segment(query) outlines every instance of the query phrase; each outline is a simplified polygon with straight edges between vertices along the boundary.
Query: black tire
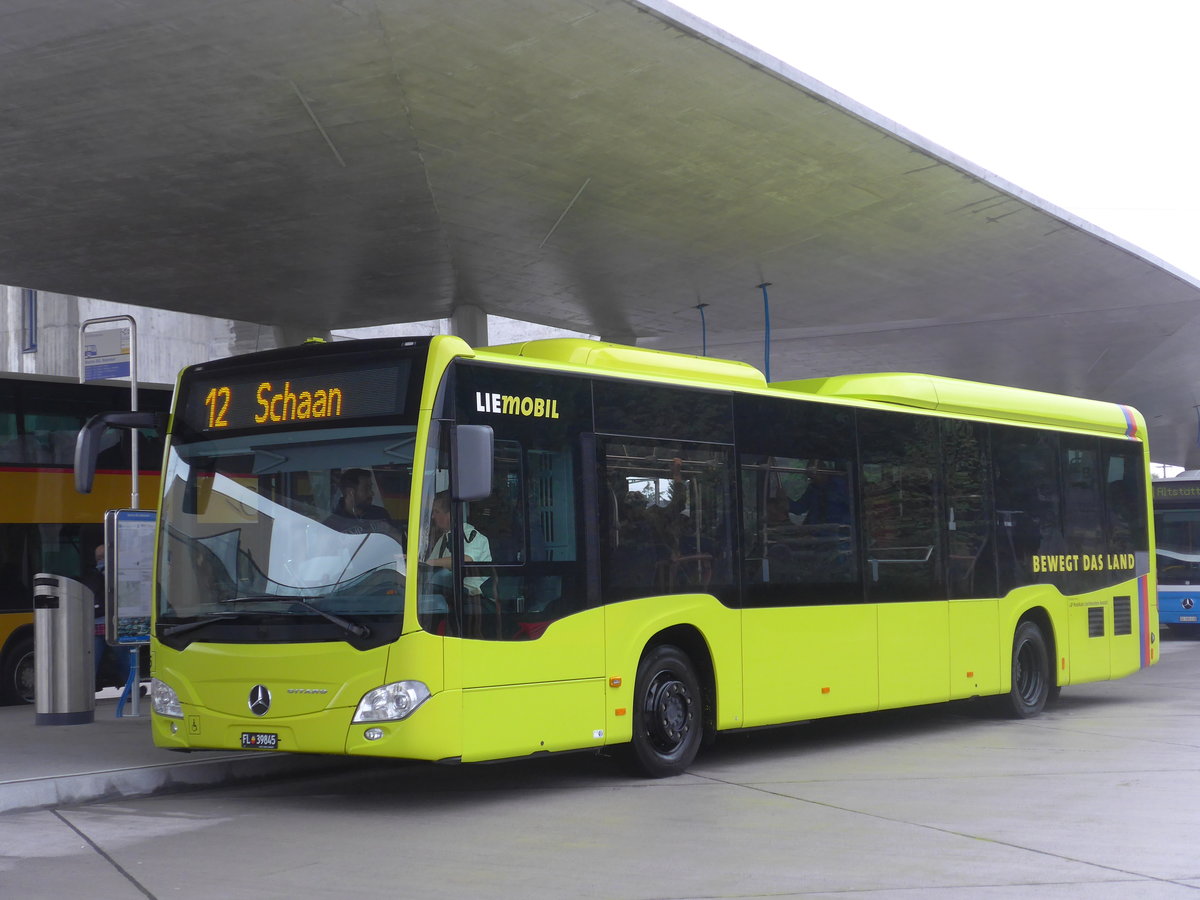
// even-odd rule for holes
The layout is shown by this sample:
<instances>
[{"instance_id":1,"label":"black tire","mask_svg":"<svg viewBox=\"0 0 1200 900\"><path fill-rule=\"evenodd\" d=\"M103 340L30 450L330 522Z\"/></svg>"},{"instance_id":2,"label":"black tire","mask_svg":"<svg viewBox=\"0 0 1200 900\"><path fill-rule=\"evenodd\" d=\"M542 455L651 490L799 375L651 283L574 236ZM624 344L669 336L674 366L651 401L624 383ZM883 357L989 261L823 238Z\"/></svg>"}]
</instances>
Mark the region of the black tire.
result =
<instances>
[{"instance_id":1,"label":"black tire","mask_svg":"<svg viewBox=\"0 0 1200 900\"><path fill-rule=\"evenodd\" d=\"M689 657L676 646L663 644L649 649L639 664L635 684L633 735L630 751L630 760L635 771L648 777L659 778L682 774L696 757L703 735L703 694L699 679Z\"/></svg>"},{"instance_id":2,"label":"black tire","mask_svg":"<svg viewBox=\"0 0 1200 900\"><path fill-rule=\"evenodd\" d=\"M1012 651L1011 676L1012 683L1009 693L1002 698L1002 710L1009 716L1015 718L1030 718L1038 715L1044 708L1052 693L1053 677L1045 638L1040 628L1034 622L1026 620L1019 624L1014 635Z\"/></svg>"},{"instance_id":3,"label":"black tire","mask_svg":"<svg viewBox=\"0 0 1200 900\"><path fill-rule=\"evenodd\" d=\"M0 704L8 705L17 704L32 704L34 700L35 669L34 664L34 641L31 634L15 639L4 655L2 669L0 673Z\"/></svg>"}]
</instances>

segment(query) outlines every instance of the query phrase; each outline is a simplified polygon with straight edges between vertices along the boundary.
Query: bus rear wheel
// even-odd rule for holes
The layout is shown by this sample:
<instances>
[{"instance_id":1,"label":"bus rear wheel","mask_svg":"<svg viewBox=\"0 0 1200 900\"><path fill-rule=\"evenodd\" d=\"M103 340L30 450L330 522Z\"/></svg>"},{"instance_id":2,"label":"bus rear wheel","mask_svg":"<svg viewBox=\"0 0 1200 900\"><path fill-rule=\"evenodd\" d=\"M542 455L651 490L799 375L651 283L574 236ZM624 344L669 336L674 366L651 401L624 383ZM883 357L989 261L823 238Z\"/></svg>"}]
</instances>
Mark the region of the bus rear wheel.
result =
<instances>
[{"instance_id":1,"label":"bus rear wheel","mask_svg":"<svg viewBox=\"0 0 1200 900\"><path fill-rule=\"evenodd\" d=\"M34 662L34 642L31 635L16 640L4 655L2 670L0 674L0 703L7 705L12 704L32 704L34 700L35 667Z\"/></svg>"},{"instance_id":2,"label":"bus rear wheel","mask_svg":"<svg viewBox=\"0 0 1200 900\"><path fill-rule=\"evenodd\" d=\"M1019 624L1014 635L1012 656L1011 689L1003 699L1002 710L1014 718L1029 718L1037 715L1043 710L1052 692L1052 675L1046 641L1041 629L1033 622L1027 620Z\"/></svg>"},{"instance_id":3,"label":"bus rear wheel","mask_svg":"<svg viewBox=\"0 0 1200 900\"><path fill-rule=\"evenodd\" d=\"M689 657L677 647L665 644L651 648L642 658L636 675L631 760L635 771L649 777L659 778L682 774L695 759L703 737L702 692L699 679Z\"/></svg>"}]
</instances>

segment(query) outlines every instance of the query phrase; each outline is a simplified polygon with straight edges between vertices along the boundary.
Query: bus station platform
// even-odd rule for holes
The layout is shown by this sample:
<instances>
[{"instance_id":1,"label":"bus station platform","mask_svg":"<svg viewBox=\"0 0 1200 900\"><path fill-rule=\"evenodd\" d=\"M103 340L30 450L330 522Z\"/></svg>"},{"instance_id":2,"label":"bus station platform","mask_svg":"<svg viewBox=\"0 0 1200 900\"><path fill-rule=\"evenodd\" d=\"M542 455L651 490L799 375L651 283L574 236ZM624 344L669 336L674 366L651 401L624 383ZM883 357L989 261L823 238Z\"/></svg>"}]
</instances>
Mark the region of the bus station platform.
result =
<instances>
[{"instance_id":1,"label":"bus station platform","mask_svg":"<svg viewBox=\"0 0 1200 900\"><path fill-rule=\"evenodd\" d=\"M203 751L186 754L154 747L150 734L149 698L140 698L140 715L116 716L118 699L102 697L97 702L92 724L36 726L34 705L0 707L0 813L136 797L332 770L347 765L347 758L289 754Z\"/></svg>"}]
</instances>

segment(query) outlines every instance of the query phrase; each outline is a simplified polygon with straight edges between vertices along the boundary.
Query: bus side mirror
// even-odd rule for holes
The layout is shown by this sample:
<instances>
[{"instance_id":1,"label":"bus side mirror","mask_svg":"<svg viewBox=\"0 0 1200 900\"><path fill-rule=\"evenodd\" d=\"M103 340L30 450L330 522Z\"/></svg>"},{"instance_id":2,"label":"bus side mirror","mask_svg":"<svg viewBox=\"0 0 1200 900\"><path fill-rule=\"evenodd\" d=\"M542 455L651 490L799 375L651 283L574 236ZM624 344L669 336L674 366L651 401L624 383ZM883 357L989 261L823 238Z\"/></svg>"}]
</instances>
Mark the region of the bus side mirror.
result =
<instances>
[{"instance_id":1,"label":"bus side mirror","mask_svg":"<svg viewBox=\"0 0 1200 900\"><path fill-rule=\"evenodd\" d=\"M162 433L166 430L164 414L148 411L116 411L98 414L88 419L77 435L74 465L76 491L84 494L91 493L101 440L108 427L136 430L145 428Z\"/></svg>"},{"instance_id":2,"label":"bus side mirror","mask_svg":"<svg viewBox=\"0 0 1200 900\"><path fill-rule=\"evenodd\" d=\"M490 426L457 424L452 426L452 471L451 491L454 501L472 501L484 499L492 494L492 483L494 448L493 430Z\"/></svg>"}]
</instances>

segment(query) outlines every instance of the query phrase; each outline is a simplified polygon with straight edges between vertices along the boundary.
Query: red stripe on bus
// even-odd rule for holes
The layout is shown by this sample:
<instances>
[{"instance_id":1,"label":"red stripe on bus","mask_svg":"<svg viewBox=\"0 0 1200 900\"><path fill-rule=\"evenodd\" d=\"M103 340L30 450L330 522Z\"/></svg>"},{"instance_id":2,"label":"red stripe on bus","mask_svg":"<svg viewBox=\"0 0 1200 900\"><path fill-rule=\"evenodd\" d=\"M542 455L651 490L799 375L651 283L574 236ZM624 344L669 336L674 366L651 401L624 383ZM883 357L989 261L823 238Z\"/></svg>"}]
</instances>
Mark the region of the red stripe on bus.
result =
<instances>
[{"instance_id":1,"label":"red stripe on bus","mask_svg":"<svg viewBox=\"0 0 1200 900\"><path fill-rule=\"evenodd\" d=\"M1152 651L1150 621L1150 594L1148 585L1149 575L1143 575L1138 580L1139 603L1141 640L1141 667L1145 668L1152 663Z\"/></svg>"}]
</instances>

